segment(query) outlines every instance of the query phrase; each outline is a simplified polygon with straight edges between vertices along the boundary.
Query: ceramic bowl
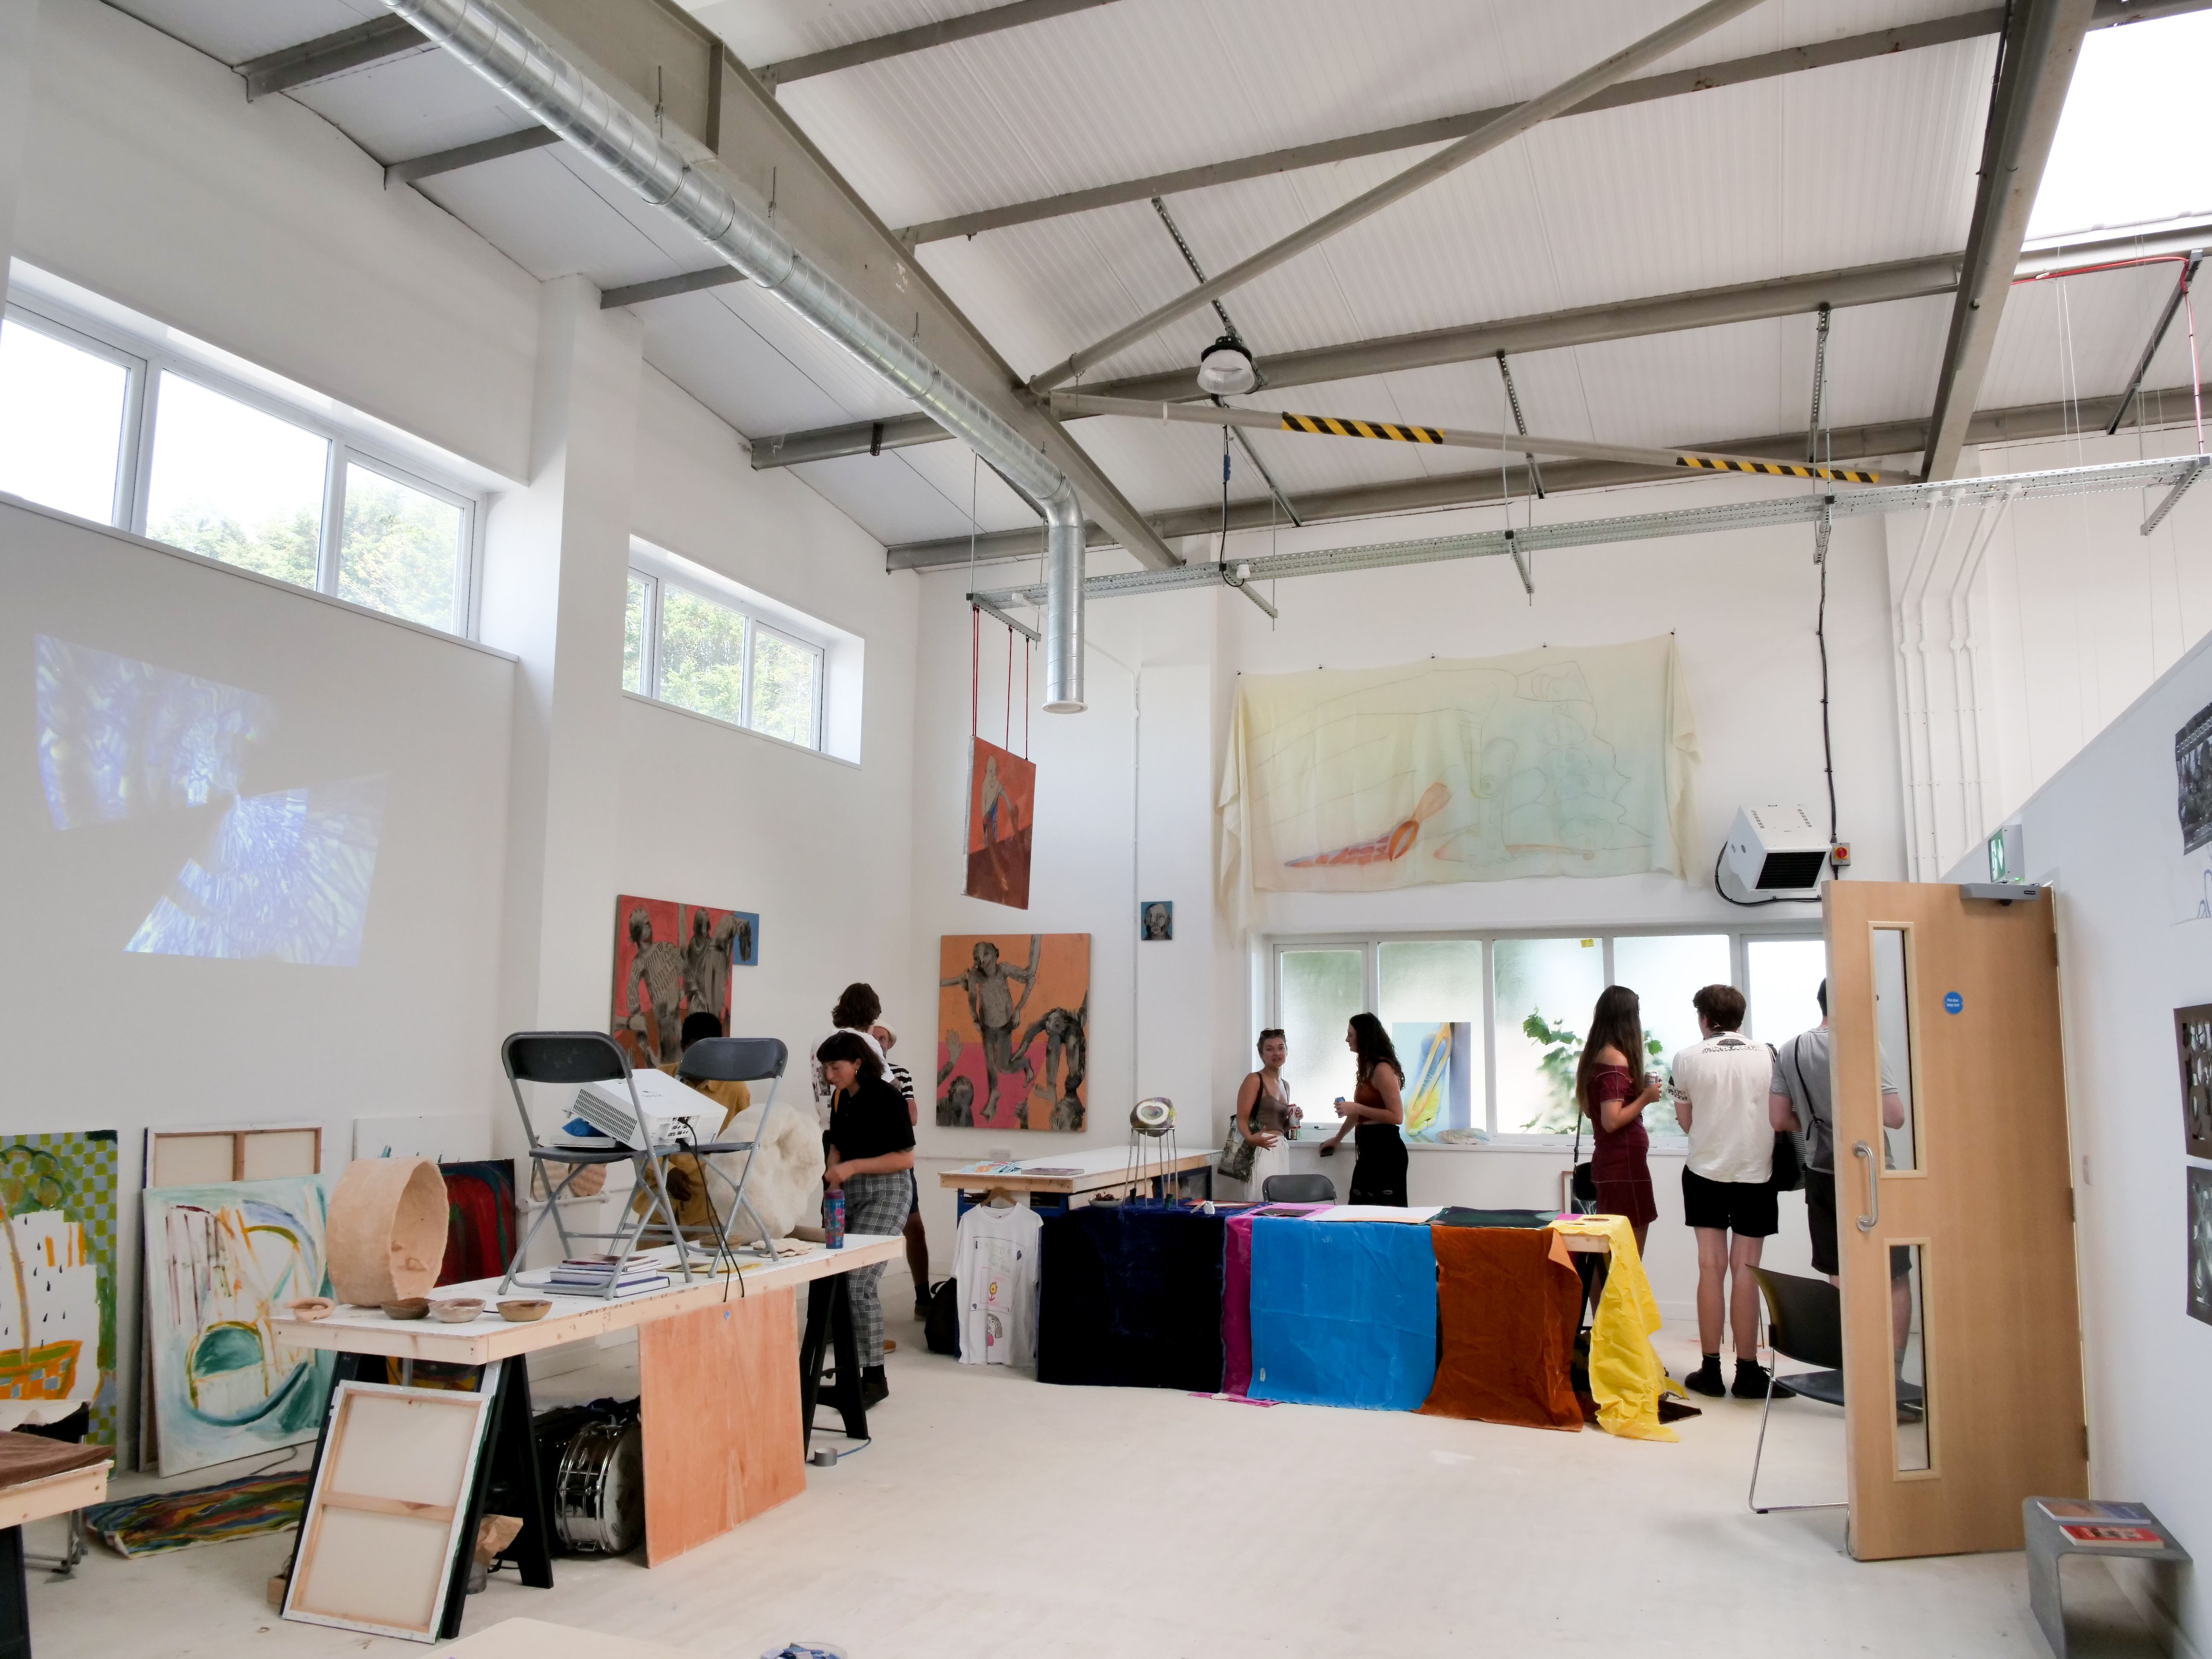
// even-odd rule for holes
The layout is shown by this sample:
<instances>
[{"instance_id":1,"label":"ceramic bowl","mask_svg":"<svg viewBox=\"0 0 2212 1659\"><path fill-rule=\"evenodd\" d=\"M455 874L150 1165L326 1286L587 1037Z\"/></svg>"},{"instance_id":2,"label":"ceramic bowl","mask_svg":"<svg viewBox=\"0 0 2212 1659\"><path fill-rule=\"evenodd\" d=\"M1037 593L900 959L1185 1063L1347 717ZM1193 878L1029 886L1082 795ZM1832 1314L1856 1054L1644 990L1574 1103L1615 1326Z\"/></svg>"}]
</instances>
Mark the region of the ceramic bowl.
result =
<instances>
[{"instance_id":1,"label":"ceramic bowl","mask_svg":"<svg viewBox=\"0 0 2212 1659\"><path fill-rule=\"evenodd\" d=\"M518 1298L500 1302L498 1310L502 1318L510 1322L532 1322L544 1317L552 1306L550 1300L532 1298Z\"/></svg>"},{"instance_id":2,"label":"ceramic bowl","mask_svg":"<svg viewBox=\"0 0 2212 1659\"><path fill-rule=\"evenodd\" d=\"M308 1297L291 1300L283 1304L285 1311L294 1317L305 1322L314 1322L326 1317L336 1310L336 1303L328 1297Z\"/></svg>"},{"instance_id":3,"label":"ceramic bowl","mask_svg":"<svg viewBox=\"0 0 2212 1659\"><path fill-rule=\"evenodd\" d=\"M428 1310L429 1304L427 1298L416 1297L382 1304L383 1311L388 1318L402 1321L413 1321L424 1319Z\"/></svg>"},{"instance_id":4,"label":"ceramic bowl","mask_svg":"<svg viewBox=\"0 0 2212 1659\"><path fill-rule=\"evenodd\" d=\"M450 1298L431 1303L428 1316L437 1322L453 1323L470 1322L480 1316L484 1310L484 1303L479 1298Z\"/></svg>"}]
</instances>

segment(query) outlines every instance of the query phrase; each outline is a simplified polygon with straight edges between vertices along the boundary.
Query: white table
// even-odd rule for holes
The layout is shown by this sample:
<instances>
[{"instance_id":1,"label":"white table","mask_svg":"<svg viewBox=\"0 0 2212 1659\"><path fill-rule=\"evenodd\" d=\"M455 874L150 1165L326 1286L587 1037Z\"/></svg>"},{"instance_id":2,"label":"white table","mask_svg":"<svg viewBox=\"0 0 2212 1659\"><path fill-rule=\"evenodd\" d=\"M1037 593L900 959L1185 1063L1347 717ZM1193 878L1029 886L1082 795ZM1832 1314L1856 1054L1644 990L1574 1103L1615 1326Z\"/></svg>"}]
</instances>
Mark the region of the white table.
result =
<instances>
[{"instance_id":1,"label":"white table","mask_svg":"<svg viewBox=\"0 0 2212 1659\"><path fill-rule=\"evenodd\" d=\"M1073 1195L1147 1182L1158 1182L1185 1171L1211 1168L1215 1154L1206 1150L1169 1158L1157 1146L1147 1146L1133 1166L1127 1146L1091 1148L1017 1161L1012 1168L987 1170L967 1166L939 1173L940 1188L964 1192L1008 1191L1025 1205L1031 1194Z\"/></svg>"}]
</instances>

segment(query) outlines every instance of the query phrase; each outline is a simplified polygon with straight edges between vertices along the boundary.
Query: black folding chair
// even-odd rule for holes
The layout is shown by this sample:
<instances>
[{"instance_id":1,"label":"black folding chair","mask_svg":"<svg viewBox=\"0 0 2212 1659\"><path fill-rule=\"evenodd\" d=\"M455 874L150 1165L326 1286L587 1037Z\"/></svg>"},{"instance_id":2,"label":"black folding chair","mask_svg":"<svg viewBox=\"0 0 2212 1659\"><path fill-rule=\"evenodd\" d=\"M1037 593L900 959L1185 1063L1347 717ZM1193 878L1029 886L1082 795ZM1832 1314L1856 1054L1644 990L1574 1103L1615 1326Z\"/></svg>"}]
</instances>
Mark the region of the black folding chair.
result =
<instances>
[{"instance_id":1,"label":"black folding chair","mask_svg":"<svg viewBox=\"0 0 2212 1659\"><path fill-rule=\"evenodd\" d=\"M603 1296L612 1300L634 1249L656 1211L665 1215L677 1249L679 1273L690 1276L690 1258L666 1192L666 1156L689 1148L655 1146L643 1131L648 1121L635 1089L628 1057L612 1038L601 1032L520 1032L509 1035L501 1046L502 1063L525 1129L534 1178L528 1189L544 1188L547 1199L519 1243L500 1288L502 1294L513 1285L536 1233L550 1216L555 1225L565 1257L575 1255L575 1240L605 1242L615 1260ZM547 1144L541 1140L519 1086L523 1080L550 1085L575 1085L620 1079L628 1094L645 1146L584 1147ZM629 1164L638 1185L648 1187L652 1199L642 1213L626 1205L613 1230L571 1230L560 1212L561 1200L587 1167ZM556 1186L547 1166L557 1164L572 1166Z\"/></svg>"},{"instance_id":2,"label":"black folding chair","mask_svg":"<svg viewBox=\"0 0 2212 1659\"><path fill-rule=\"evenodd\" d=\"M1261 1183L1261 1197L1265 1202L1292 1204L1320 1203L1334 1204L1337 1200L1337 1194L1332 1178L1318 1173L1294 1173L1267 1176Z\"/></svg>"},{"instance_id":3,"label":"black folding chair","mask_svg":"<svg viewBox=\"0 0 2212 1659\"><path fill-rule=\"evenodd\" d=\"M754 1247L763 1256L775 1257L775 1238L745 1193L756 1160L755 1149L766 1142L780 1083L787 1064L787 1046L780 1039L723 1037L697 1040L686 1048L678 1064L678 1077L686 1081L769 1082L769 1096L750 1139L701 1144L690 1149L699 1155L702 1182L712 1166L704 1161L712 1155L747 1152L744 1169L734 1183L720 1170L712 1170L732 1191L727 1223L716 1222L717 1255L732 1252L728 1236L742 1215L750 1220L755 1236Z\"/></svg>"},{"instance_id":4,"label":"black folding chair","mask_svg":"<svg viewBox=\"0 0 2212 1659\"><path fill-rule=\"evenodd\" d=\"M1840 1408L1844 1406L1844 1351L1839 1291L1825 1279L1814 1279L1753 1268L1767 1310L1770 1343L1777 1359L1786 1358L1821 1369L1782 1377L1771 1369L1747 1500L1755 1514L1848 1506L1841 1503L1759 1506L1756 1502L1756 1486L1776 1382L1782 1382L1796 1395ZM1899 1408L1924 1407L1923 1389L1899 1379L1897 1387Z\"/></svg>"}]
</instances>

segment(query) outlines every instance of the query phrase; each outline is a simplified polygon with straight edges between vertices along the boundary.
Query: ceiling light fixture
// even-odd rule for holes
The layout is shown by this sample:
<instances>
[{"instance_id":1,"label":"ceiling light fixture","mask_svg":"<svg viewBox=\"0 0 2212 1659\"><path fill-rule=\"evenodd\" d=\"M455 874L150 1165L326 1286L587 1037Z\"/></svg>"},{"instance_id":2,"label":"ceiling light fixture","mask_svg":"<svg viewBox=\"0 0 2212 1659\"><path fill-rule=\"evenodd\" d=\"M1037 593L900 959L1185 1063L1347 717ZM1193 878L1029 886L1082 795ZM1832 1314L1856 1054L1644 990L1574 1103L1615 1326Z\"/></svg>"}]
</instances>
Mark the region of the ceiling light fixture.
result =
<instances>
[{"instance_id":1,"label":"ceiling light fixture","mask_svg":"<svg viewBox=\"0 0 2212 1659\"><path fill-rule=\"evenodd\" d=\"M1251 354L1233 335L1224 334L1205 350L1200 358L1197 373L1198 386L1206 394L1216 397L1241 395L1253 391L1258 386L1258 374Z\"/></svg>"}]
</instances>

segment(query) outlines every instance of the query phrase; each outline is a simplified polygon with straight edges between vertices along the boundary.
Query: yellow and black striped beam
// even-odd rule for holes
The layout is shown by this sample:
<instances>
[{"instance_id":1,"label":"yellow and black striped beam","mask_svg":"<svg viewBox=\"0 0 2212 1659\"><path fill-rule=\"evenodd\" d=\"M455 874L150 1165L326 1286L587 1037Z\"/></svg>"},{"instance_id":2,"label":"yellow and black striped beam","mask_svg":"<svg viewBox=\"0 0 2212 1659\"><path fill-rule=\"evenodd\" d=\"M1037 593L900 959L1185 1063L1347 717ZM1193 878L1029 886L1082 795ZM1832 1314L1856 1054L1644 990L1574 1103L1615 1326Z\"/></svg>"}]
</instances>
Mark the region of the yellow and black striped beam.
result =
<instances>
[{"instance_id":1,"label":"yellow and black striped beam","mask_svg":"<svg viewBox=\"0 0 2212 1659\"><path fill-rule=\"evenodd\" d=\"M1728 459L1697 454L1679 454L1674 458L1676 465L1694 470L1707 470L1800 478L1867 483L1879 483L1879 475L1872 471L1761 460Z\"/></svg>"},{"instance_id":2,"label":"yellow and black striped beam","mask_svg":"<svg viewBox=\"0 0 2212 1659\"><path fill-rule=\"evenodd\" d=\"M1447 441L1443 431L1430 428L1284 412L1280 418L1280 429L1318 435L1338 435L1443 446Z\"/></svg>"}]
</instances>

